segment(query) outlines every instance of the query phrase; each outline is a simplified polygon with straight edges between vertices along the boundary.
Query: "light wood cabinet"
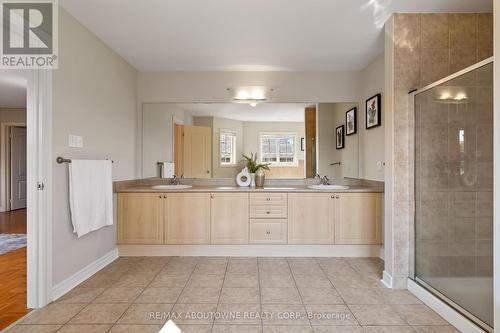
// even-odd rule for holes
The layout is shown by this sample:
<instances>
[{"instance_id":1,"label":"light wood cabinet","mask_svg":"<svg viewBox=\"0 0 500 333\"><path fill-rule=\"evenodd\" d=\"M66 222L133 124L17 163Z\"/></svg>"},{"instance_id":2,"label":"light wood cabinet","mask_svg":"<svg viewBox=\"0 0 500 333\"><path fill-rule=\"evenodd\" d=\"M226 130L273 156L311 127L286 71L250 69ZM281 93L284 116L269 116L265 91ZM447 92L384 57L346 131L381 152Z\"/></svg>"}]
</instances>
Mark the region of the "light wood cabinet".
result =
<instances>
[{"instance_id":1,"label":"light wood cabinet","mask_svg":"<svg viewBox=\"0 0 500 333\"><path fill-rule=\"evenodd\" d=\"M382 244L381 204L382 196L380 193L343 193L338 195L338 199L335 200L336 205L335 210L335 244Z\"/></svg>"},{"instance_id":2,"label":"light wood cabinet","mask_svg":"<svg viewBox=\"0 0 500 333\"><path fill-rule=\"evenodd\" d=\"M118 219L117 236L119 244L304 244L340 244L373 245L382 244L382 193L211 193L118 193Z\"/></svg>"},{"instance_id":3,"label":"light wood cabinet","mask_svg":"<svg viewBox=\"0 0 500 333\"><path fill-rule=\"evenodd\" d=\"M117 236L119 244L163 244L164 240L163 194L156 193L152 194L146 193L119 193L117 198L118 202L118 224L117 228L118 234Z\"/></svg>"},{"instance_id":4,"label":"light wood cabinet","mask_svg":"<svg viewBox=\"0 0 500 333\"><path fill-rule=\"evenodd\" d=\"M285 206L274 206L270 205L268 206L250 206L250 217L253 218L286 218L287 216L287 207Z\"/></svg>"},{"instance_id":5,"label":"light wood cabinet","mask_svg":"<svg viewBox=\"0 0 500 333\"><path fill-rule=\"evenodd\" d=\"M333 195L324 193L288 193L288 244L334 244L334 208L335 204Z\"/></svg>"},{"instance_id":6,"label":"light wood cabinet","mask_svg":"<svg viewBox=\"0 0 500 333\"><path fill-rule=\"evenodd\" d=\"M249 243L254 244L287 244L287 219L251 219L250 222L250 228Z\"/></svg>"},{"instance_id":7,"label":"light wood cabinet","mask_svg":"<svg viewBox=\"0 0 500 333\"><path fill-rule=\"evenodd\" d=\"M213 193L211 196L211 244L248 244L248 237L249 201L247 193Z\"/></svg>"},{"instance_id":8,"label":"light wood cabinet","mask_svg":"<svg viewBox=\"0 0 500 333\"><path fill-rule=\"evenodd\" d=\"M165 239L166 244L210 244L210 193L168 193L164 212L166 224Z\"/></svg>"},{"instance_id":9,"label":"light wood cabinet","mask_svg":"<svg viewBox=\"0 0 500 333\"><path fill-rule=\"evenodd\" d=\"M268 206L282 206L286 207L287 203L287 193L250 193L250 205L261 206L265 205Z\"/></svg>"}]
</instances>

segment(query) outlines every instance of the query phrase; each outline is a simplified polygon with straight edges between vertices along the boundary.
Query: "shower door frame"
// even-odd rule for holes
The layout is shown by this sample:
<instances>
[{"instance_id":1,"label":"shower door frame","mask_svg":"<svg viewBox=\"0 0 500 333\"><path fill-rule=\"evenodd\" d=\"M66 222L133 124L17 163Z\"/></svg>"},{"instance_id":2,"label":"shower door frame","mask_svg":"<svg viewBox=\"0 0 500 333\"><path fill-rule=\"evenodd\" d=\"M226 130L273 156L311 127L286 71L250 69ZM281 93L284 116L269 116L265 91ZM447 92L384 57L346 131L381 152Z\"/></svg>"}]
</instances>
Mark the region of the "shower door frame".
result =
<instances>
[{"instance_id":1,"label":"shower door frame","mask_svg":"<svg viewBox=\"0 0 500 333\"><path fill-rule=\"evenodd\" d=\"M415 189L415 181L416 177L415 168L415 143L416 137L415 126L416 122L415 101L415 97L420 94L477 69L490 64L494 62L494 56L484 60L462 70L421 88L409 92L408 118L409 122L408 126L409 132L409 174L413 176L409 178L410 210L409 236L410 240L409 255L409 278L460 313L479 327L487 332L493 332L493 328L488 325L462 307L422 280L415 275L416 238L415 229L416 214L415 201L416 196Z\"/></svg>"}]
</instances>

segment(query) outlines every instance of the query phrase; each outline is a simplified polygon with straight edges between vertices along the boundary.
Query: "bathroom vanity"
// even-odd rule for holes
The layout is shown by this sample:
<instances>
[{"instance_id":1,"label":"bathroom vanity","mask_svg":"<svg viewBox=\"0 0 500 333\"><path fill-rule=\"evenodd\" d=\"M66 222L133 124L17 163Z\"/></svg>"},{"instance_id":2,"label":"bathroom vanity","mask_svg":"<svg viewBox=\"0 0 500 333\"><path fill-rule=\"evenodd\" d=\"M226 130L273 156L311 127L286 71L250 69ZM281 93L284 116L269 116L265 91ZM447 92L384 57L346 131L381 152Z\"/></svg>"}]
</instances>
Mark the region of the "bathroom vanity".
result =
<instances>
[{"instance_id":1,"label":"bathroom vanity","mask_svg":"<svg viewBox=\"0 0 500 333\"><path fill-rule=\"evenodd\" d=\"M382 193L377 189L366 187L354 187L334 192L312 189L306 186L278 187L263 189L220 186L195 186L186 189L163 191L155 186L134 185L118 189L118 244L164 245L193 245L197 244L230 245L266 244L271 245L298 244L303 245L377 245L382 243Z\"/></svg>"},{"instance_id":2,"label":"bathroom vanity","mask_svg":"<svg viewBox=\"0 0 500 333\"><path fill-rule=\"evenodd\" d=\"M161 103L143 105L142 114L141 180L122 183L114 187L117 194L117 237L120 255L208 255L273 256L306 255L323 256L379 256L382 242L383 183L367 181L359 178L359 145L358 134L339 138L334 129L345 123L346 112L357 107L358 103L265 103L256 107L234 103ZM268 165L264 189L236 186L235 178L245 165L241 158L252 155L258 155L257 162ZM159 171L158 166L166 163L174 164L174 175ZM330 178L335 185L327 186L319 185L318 173L326 185ZM345 141L340 149L335 141L341 139Z\"/></svg>"}]
</instances>

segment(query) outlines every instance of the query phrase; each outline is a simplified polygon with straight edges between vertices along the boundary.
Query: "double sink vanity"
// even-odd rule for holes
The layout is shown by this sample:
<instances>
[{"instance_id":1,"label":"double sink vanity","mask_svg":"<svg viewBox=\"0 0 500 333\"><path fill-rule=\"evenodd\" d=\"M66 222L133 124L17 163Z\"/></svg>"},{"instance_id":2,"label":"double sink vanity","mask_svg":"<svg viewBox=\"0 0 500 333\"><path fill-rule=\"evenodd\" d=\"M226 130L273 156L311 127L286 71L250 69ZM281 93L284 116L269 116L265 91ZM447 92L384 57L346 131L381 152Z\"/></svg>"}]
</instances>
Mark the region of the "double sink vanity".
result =
<instances>
[{"instance_id":1,"label":"double sink vanity","mask_svg":"<svg viewBox=\"0 0 500 333\"><path fill-rule=\"evenodd\" d=\"M240 187L228 185L185 184L181 185L154 184L162 180L127 182L115 187L118 197L118 243L125 245L197 245L201 244L222 245L245 245L252 244L283 245L290 244L313 245L374 245L381 244L382 225L381 220L383 187L370 185L318 185L314 184L288 185L272 185L262 188Z\"/></svg>"},{"instance_id":2,"label":"double sink vanity","mask_svg":"<svg viewBox=\"0 0 500 333\"><path fill-rule=\"evenodd\" d=\"M341 137L334 130L345 123L346 112L357 107L358 103L264 103L253 107L247 104L231 103L154 103L142 105L141 180L115 183L117 197L117 233L120 255L201 255L278 256L282 255L379 256L382 240L382 217L383 183L359 179L359 141L357 133ZM255 156L255 164L266 165L264 188L236 186L236 176L249 161L242 161L244 156ZM314 177L321 173L321 181Z\"/></svg>"}]
</instances>

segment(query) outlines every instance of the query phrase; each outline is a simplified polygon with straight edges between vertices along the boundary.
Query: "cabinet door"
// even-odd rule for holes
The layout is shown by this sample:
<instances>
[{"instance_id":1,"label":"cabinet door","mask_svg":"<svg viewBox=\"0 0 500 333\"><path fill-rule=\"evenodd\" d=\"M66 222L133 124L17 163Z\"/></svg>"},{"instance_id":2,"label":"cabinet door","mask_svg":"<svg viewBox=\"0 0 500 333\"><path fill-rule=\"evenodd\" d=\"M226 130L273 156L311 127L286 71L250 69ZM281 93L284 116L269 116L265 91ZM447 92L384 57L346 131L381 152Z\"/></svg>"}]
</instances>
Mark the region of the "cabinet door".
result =
<instances>
[{"instance_id":1,"label":"cabinet door","mask_svg":"<svg viewBox=\"0 0 500 333\"><path fill-rule=\"evenodd\" d=\"M318 193L289 193L288 198L288 244L334 244L334 200L330 194Z\"/></svg>"},{"instance_id":2,"label":"cabinet door","mask_svg":"<svg viewBox=\"0 0 500 333\"><path fill-rule=\"evenodd\" d=\"M164 213L166 217L165 244L210 244L210 195L207 193L168 193Z\"/></svg>"},{"instance_id":3,"label":"cabinet door","mask_svg":"<svg viewBox=\"0 0 500 333\"><path fill-rule=\"evenodd\" d=\"M249 243L254 244L287 244L287 219L250 219Z\"/></svg>"},{"instance_id":4,"label":"cabinet door","mask_svg":"<svg viewBox=\"0 0 500 333\"><path fill-rule=\"evenodd\" d=\"M248 222L249 224L248 194L240 193L213 193L211 197L211 244L248 244Z\"/></svg>"},{"instance_id":5,"label":"cabinet door","mask_svg":"<svg viewBox=\"0 0 500 333\"><path fill-rule=\"evenodd\" d=\"M117 211L118 215L117 219L118 223L117 227L118 239L118 244L163 244L164 227L162 209L164 200L162 194L140 193L118 193L118 207Z\"/></svg>"},{"instance_id":6,"label":"cabinet door","mask_svg":"<svg viewBox=\"0 0 500 333\"><path fill-rule=\"evenodd\" d=\"M183 142L184 150L183 154L184 162L183 168L184 170L184 177L189 178L211 178L212 150L211 148L212 142L211 128L207 127L193 126L184 126L184 138Z\"/></svg>"},{"instance_id":7,"label":"cabinet door","mask_svg":"<svg viewBox=\"0 0 500 333\"><path fill-rule=\"evenodd\" d=\"M339 199L336 200L335 235L335 244L381 244L381 193L344 193L339 195Z\"/></svg>"}]
</instances>

